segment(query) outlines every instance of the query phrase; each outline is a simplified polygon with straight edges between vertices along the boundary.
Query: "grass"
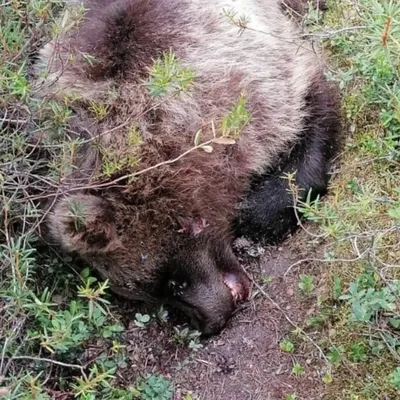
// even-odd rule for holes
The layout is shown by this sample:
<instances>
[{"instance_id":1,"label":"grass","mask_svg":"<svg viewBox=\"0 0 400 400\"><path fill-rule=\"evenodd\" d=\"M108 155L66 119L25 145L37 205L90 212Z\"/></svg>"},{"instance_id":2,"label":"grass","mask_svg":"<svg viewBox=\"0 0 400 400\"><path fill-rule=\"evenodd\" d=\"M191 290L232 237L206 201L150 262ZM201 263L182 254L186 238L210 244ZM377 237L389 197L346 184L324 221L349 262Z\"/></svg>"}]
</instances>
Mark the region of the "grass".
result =
<instances>
[{"instance_id":1,"label":"grass","mask_svg":"<svg viewBox=\"0 0 400 400\"><path fill-rule=\"evenodd\" d=\"M87 268L75 270L73 260L48 249L40 248L37 239L38 229L44 215L33 198L45 198L49 190L60 178L71 170L71 161L79 142L67 135L66 124L71 112L67 101L63 103L50 102L43 103L35 99L33 89L28 80L32 58L48 37L55 37L63 32L63 26L56 18L63 5L61 1L45 0L13 1L0 4L0 101L1 105L0 158L0 298L0 397L7 399L51 399L62 395L87 400L96 398L109 399L171 399L173 385L162 376L138 376L135 387L118 387L116 371L127 366L127 357L124 342L124 327L108 300L108 283L98 281ZM101 120L107 112L107 106L93 103L90 110ZM42 149L49 157L39 157L36 142L28 138L38 138L47 133ZM134 146L140 139L132 128L130 140ZM143 326L150 318L142 314L138 321ZM72 20L77 22L81 16L76 15Z\"/></svg>"},{"instance_id":2,"label":"grass","mask_svg":"<svg viewBox=\"0 0 400 400\"><path fill-rule=\"evenodd\" d=\"M400 396L400 309L400 248L399 244L400 216L399 150L400 120L400 5L390 0L332 0L324 19L312 9L303 21L316 40L321 41L331 60L329 78L336 81L341 90L343 122L348 135L333 178L329 196L323 200L300 206L317 233L309 238L321 248L322 277L302 274L298 283L299 294L307 301L316 300L316 312L303 322L305 331L323 351L327 362L320 368L327 399L391 399ZM84 399L171 399L174 385L161 375L138 376L132 388L121 384L117 375L130 365L124 342L125 328L118 313L109 301L108 282L99 282L87 267L75 270L75 260L42 247L37 240L38 229L44 217L35 199L45 198L48 192L72 167L72 160L80 140L70 136L66 126L72 112L68 99L62 103L37 101L29 81L31 61L47 37L55 37L68 28L55 19L64 5L59 0L13 0L0 5L0 176L0 396L6 399L48 399L63 395ZM170 52L150 70L149 87L158 98L173 90L189 90L194 73L181 67ZM220 122L222 133L205 144L200 144L201 130L194 139L194 146L211 152L213 143L231 144L251 117L244 108L246 99L243 93L227 116ZM142 143L142 139L132 123L127 140L131 151L122 153L115 149L101 149L105 161L100 174L108 179L128 166L138 167L134 149ZM175 327L173 340L180 346L186 346L193 352L182 364L182 369L192 362L194 353L201 348L197 332ZM137 312L134 323L137 329L145 329L156 319L166 319L166 311L160 309L155 318ZM90 110L96 119L103 120L109 111L109 104L91 103ZM279 345L283 352L292 353L298 345L299 331L295 339L284 338ZM35 139L46 135L43 150L48 157L39 157ZM291 372L302 380L303 364L295 361ZM246 22L228 13L228 20L246 30ZM72 18L72 25L79 23L82 13L76 13ZM287 393L285 399L297 398L294 393Z\"/></svg>"},{"instance_id":3,"label":"grass","mask_svg":"<svg viewBox=\"0 0 400 400\"><path fill-rule=\"evenodd\" d=\"M305 324L328 358L328 368L331 378L326 386L326 399L393 399L400 395L398 363L400 359L400 312L399 308L400 288L399 202L400 186L399 171L400 105L400 6L397 2L372 0L354 1L330 1L330 7L323 21L323 30L342 33L329 35L323 44L331 59L330 79L336 81L341 90L343 119L347 132L346 142L331 184L330 196L324 201L301 207L309 221L314 221L319 233L313 240L323 248L323 274L326 287L319 287L318 310ZM298 285L304 289L306 284L304 275ZM314 31L320 31L321 27L314 27Z\"/></svg>"}]
</instances>

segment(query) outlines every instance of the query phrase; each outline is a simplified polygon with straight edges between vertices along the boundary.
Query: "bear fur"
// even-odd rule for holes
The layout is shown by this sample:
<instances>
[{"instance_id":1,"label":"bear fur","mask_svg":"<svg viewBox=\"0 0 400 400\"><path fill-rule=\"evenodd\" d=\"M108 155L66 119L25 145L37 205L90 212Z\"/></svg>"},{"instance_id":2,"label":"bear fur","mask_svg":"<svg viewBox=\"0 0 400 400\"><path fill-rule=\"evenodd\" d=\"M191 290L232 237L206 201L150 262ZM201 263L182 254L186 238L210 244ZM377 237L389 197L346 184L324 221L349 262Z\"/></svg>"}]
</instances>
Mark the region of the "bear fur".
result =
<instances>
[{"instance_id":1,"label":"bear fur","mask_svg":"<svg viewBox=\"0 0 400 400\"><path fill-rule=\"evenodd\" d=\"M81 138L84 142L75 156L73 171L62 179L58 196L51 201L47 222L49 238L69 252L75 252L97 269L104 278L110 279L114 291L129 298L151 302L163 301L179 307L189 315L196 327L206 334L216 333L226 324L238 301L247 297L250 285L232 250L232 242L236 235L246 235L268 241L278 241L297 226L294 202L285 174L294 174L299 200L304 200L310 190L313 197L326 192L331 162L337 151L338 127L336 96L323 74L323 59L312 43L303 39L299 26L288 17L280 0L178 0L85 0L83 4L87 10L81 23L63 36L46 44L40 52L36 84L38 95L44 99L75 98L71 106L74 113L67 124L71 139ZM171 50L182 67L193 71L193 80L187 89L160 97L151 96L144 82L149 79L150 67ZM210 142L241 96L245 97L245 108L250 117L233 141L212 144L212 153L201 148L193 150L195 134L201 130L201 143ZM107 152L134 155L134 161L108 179L98 177ZM94 104L107 104L107 115L99 120L90 110ZM70 209L78 207L85 216L79 225ZM140 139L130 148L129 133L136 132ZM290 7L303 7L304 2L291 0ZM249 18L245 23L238 19L241 14Z\"/></svg>"}]
</instances>

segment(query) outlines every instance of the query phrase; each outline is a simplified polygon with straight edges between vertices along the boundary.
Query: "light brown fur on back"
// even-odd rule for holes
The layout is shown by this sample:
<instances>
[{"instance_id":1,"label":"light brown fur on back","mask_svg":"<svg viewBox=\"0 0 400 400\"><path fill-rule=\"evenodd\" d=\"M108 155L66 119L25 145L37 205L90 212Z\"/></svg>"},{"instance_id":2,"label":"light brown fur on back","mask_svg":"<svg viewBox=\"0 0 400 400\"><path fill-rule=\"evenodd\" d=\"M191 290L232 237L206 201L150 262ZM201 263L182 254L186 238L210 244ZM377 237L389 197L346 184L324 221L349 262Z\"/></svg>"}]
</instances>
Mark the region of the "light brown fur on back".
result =
<instances>
[{"instance_id":1,"label":"light brown fur on back","mask_svg":"<svg viewBox=\"0 0 400 400\"><path fill-rule=\"evenodd\" d=\"M128 145L128 133L135 126L143 142L135 147L136 166L128 166L116 176L146 169L159 163L167 163L118 186L95 190L85 190L74 199L83 203L92 217L100 205L91 196L101 197L111 209L112 218L101 229L103 244L101 253L84 243L83 232L65 231L71 198L60 199L51 216L52 234L61 241L67 250L77 251L92 262L106 276L112 276L115 282L124 287L129 287L129 282L148 278L165 258L158 250L171 248L178 242L184 243L188 236L197 236L194 226L201 221L200 234L202 244L216 242L226 245L231 241L231 222L237 205L249 188L250 176L263 173L274 164L280 155L292 147L303 130L305 99L308 89L321 73L320 61L309 43L302 40L298 28L283 15L278 0L217 1L134 0L117 2L91 1L85 3L90 10L81 26L58 41L49 42L41 52L41 67L48 70L47 78L37 81L41 97L62 99L66 95L76 95L79 99L73 107L77 117L70 122L75 131L89 131L89 136L96 139L96 148L92 148L76 161L78 172L64 179L66 187L93 185L104 157L99 148L124 151ZM147 79L152 62L171 49L183 67L189 67L196 75L189 91L161 98L152 98L142 81ZM252 120L244 126L234 145L213 144L212 154L199 149L171 164L167 162L192 149L196 132L202 130L201 142L213 139L213 125L218 127L222 119L231 111L241 94L246 95L246 108ZM91 102L109 104L109 114L101 121L96 121L88 110ZM242 13L251 19L242 31L233 21ZM223 10L234 8L238 15L230 21ZM87 54L95 58L94 65L87 61ZM66 235L72 235L67 241L60 238Z\"/></svg>"}]
</instances>

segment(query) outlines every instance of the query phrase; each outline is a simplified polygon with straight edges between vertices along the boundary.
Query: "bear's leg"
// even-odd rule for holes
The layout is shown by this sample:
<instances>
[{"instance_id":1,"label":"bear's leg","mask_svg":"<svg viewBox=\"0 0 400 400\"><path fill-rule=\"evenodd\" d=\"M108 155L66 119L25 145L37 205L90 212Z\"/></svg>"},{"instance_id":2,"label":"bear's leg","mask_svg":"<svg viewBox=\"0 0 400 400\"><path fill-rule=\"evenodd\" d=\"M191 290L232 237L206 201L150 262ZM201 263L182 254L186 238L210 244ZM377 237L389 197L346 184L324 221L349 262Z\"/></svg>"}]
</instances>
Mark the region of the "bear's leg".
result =
<instances>
[{"instance_id":1,"label":"bear's leg","mask_svg":"<svg viewBox=\"0 0 400 400\"><path fill-rule=\"evenodd\" d=\"M288 174L294 174L294 182L297 187L297 199L304 202L311 190L311 199L324 194L327 188L332 159L337 154L339 145L339 126L337 100L335 91L330 88L324 77L319 77L312 86L306 99L306 106L308 110L308 117L300 140L283 160L278 168L263 176L256 179L243 205L239 207L238 213L234 226L237 236L247 236L257 240L262 239L269 243L279 241L298 226L298 216L295 212L295 202L293 194L290 190L288 180L284 176Z\"/></svg>"}]
</instances>

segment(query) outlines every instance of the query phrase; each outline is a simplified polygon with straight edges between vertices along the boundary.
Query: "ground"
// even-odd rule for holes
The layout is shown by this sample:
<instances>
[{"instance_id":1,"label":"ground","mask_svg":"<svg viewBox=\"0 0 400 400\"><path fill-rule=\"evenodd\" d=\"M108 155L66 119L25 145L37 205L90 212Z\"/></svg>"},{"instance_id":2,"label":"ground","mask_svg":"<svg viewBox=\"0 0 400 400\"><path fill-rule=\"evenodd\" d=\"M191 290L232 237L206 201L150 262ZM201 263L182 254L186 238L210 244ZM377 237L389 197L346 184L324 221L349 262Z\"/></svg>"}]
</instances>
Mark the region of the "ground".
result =
<instances>
[{"instance_id":1,"label":"ground","mask_svg":"<svg viewBox=\"0 0 400 400\"><path fill-rule=\"evenodd\" d=\"M244 304L221 334L200 342L204 347L193 354L191 362L182 368L182 364L191 356L187 346L183 348L174 342L172 326L169 324L161 329L157 324L141 329L132 324L127 331L128 350L134 366L120 372L125 382L129 381L130 374L136 379L137 374L145 372L151 374L163 374L176 384L175 399L184 399L183 394L190 390L200 399L214 400L225 399L239 400L252 399L284 399L284 395L297 394L296 399L321 399L323 392L323 385L321 373L321 360L317 349L311 345L304 343L291 354L280 350L280 344L295 328L285 317L297 324L313 312L313 305L309 298L301 294L297 286L299 273L298 268L289 269L296 262L310 256L310 249L304 245L305 235L297 234L295 238L288 240L280 247L263 248L252 244L241 251L243 264L250 273L268 283L262 284L261 288L271 298L267 298L254 286L252 299ZM295 361L304 366L304 375L297 377L291 372ZM240 240L237 242L243 246L248 241ZM262 253L253 258L247 254ZM136 306L132 311L131 319L137 311ZM277 303L281 309L277 309L273 303ZM311 265L306 270L315 270Z\"/></svg>"}]
</instances>

